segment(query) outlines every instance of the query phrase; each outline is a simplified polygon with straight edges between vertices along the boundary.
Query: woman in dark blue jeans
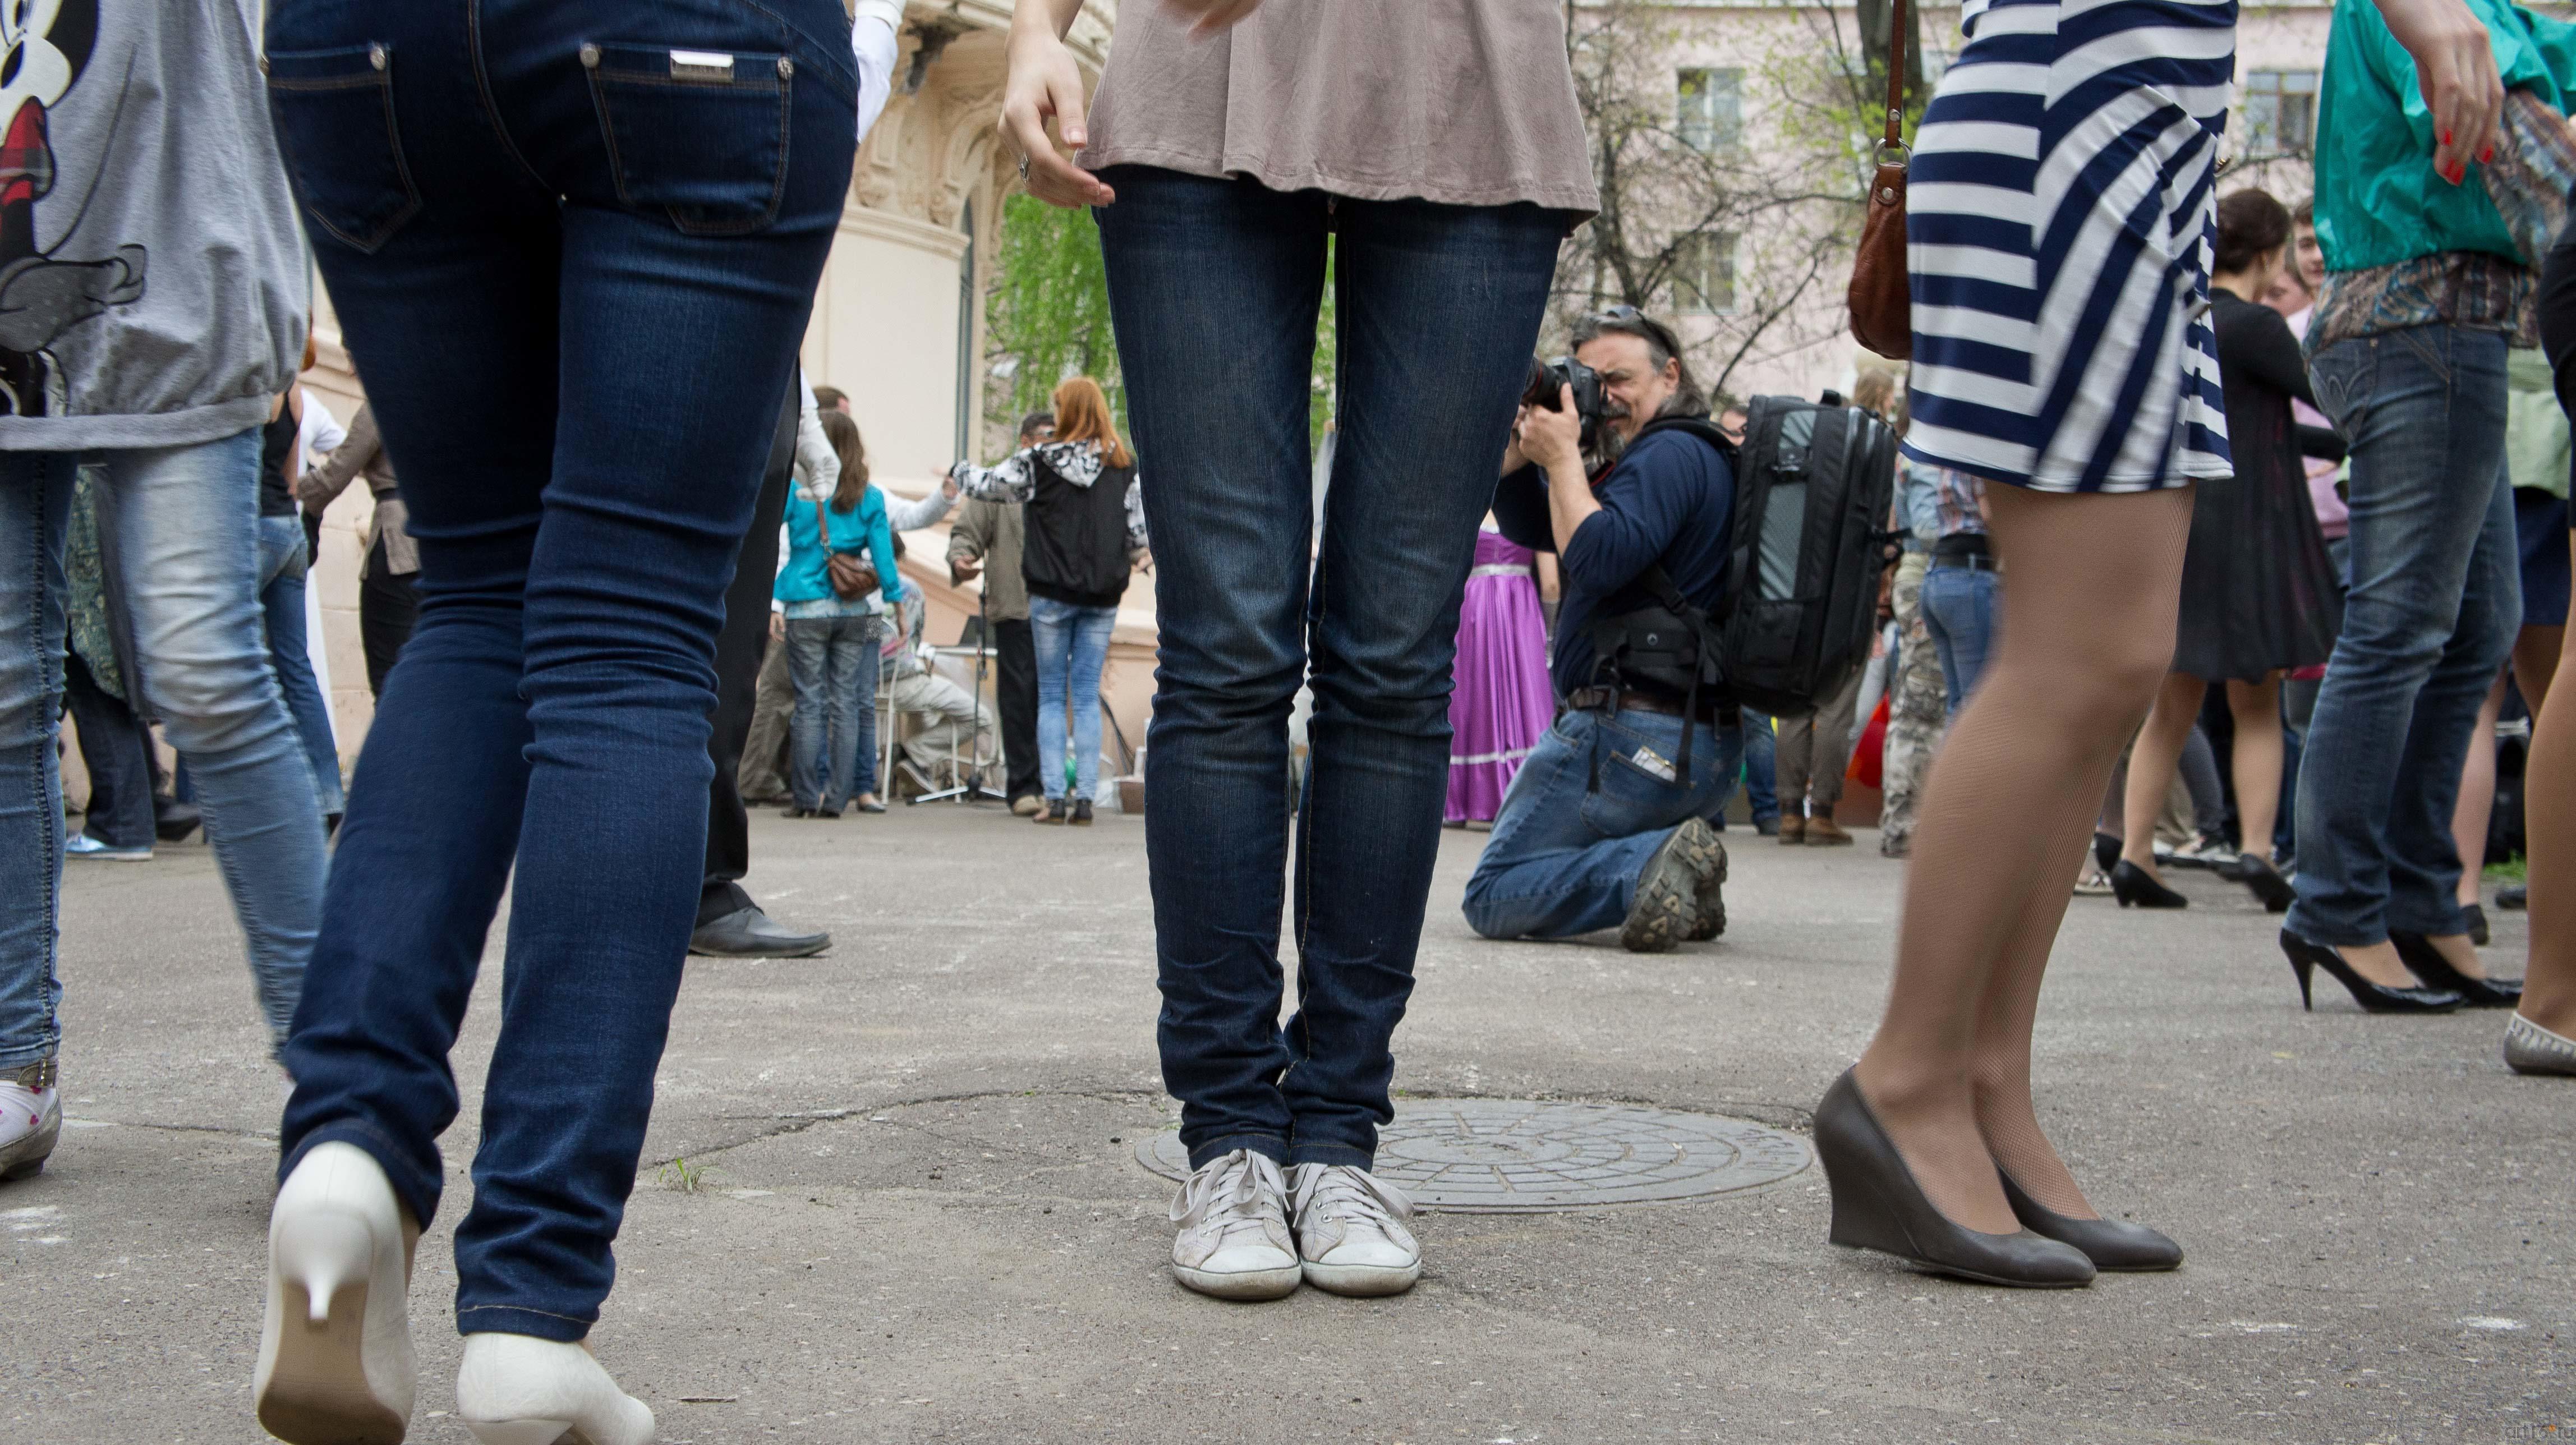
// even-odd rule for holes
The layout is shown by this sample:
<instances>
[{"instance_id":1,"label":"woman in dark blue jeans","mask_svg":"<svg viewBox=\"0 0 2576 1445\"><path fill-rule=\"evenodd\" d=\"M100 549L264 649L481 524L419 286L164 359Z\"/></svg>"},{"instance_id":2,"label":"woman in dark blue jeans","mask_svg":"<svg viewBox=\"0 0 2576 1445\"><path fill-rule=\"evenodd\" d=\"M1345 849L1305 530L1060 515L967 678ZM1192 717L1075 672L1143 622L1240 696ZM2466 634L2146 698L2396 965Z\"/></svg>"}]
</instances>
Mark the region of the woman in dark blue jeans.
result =
<instances>
[{"instance_id":1,"label":"woman in dark blue jeans","mask_svg":"<svg viewBox=\"0 0 2576 1445\"><path fill-rule=\"evenodd\" d=\"M400 1438L414 1394L404 1301L411 1241L438 1204L444 1179L436 1141L459 1107L448 1060L503 887L513 887L501 1024L484 1094L472 1207L456 1228L461 1420L488 1445L572 1438L613 1445L649 1440L653 1419L582 1347L615 1273L610 1249L631 1187L704 869L713 639L818 276L843 209L861 92L848 16L834 1L483 0L476 5L278 0L270 9L265 64L272 111L320 268L365 376L421 556L419 626L391 674L360 761L287 1064L297 1083L285 1116L256 1407L270 1432L297 1443Z\"/></svg>"},{"instance_id":2,"label":"woman in dark blue jeans","mask_svg":"<svg viewBox=\"0 0 2576 1445\"><path fill-rule=\"evenodd\" d=\"M1192 1289L1239 1298L1275 1298L1306 1280L1349 1293L1407 1289L1420 1270L1402 1195L1370 1174L1378 1126L1391 1119L1389 1041L1406 1003L1445 801L1450 671L1461 591L1543 313L1559 241L1595 199L1556 7L1511 0L1393 7L1370 0L1130 5L1086 128L1079 77L1061 41L1079 0L1020 0L1003 121L1041 199L1096 208L1137 450L1154 466L1143 496L1155 543L1161 653L1148 759L1148 838L1162 996L1158 1041L1194 1174L1175 1202L1175 1275ZM1308 436L1314 336L1329 256L1337 293L1339 429L1317 550ZM1283 1032L1278 941L1295 814L1299 1012ZM1287 720L1301 683L1314 692L1306 792L1291 799ZM1044 131L1050 117L1082 154L1067 164Z\"/></svg>"}]
</instances>

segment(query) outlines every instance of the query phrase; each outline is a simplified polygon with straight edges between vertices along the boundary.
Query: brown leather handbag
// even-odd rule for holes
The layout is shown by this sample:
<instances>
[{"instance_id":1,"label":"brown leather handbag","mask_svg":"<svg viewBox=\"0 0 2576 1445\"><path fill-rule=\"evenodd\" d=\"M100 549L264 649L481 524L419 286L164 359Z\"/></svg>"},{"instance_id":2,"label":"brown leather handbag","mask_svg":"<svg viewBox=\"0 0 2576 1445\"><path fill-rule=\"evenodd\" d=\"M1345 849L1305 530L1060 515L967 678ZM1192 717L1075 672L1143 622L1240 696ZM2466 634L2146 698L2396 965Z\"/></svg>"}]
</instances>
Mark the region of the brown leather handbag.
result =
<instances>
[{"instance_id":1,"label":"brown leather handbag","mask_svg":"<svg viewBox=\"0 0 2576 1445\"><path fill-rule=\"evenodd\" d=\"M1893 0L1888 57L1888 90L1884 137L1877 148L1875 171L1847 294L1852 336L1865 348L1889 359L1910 359L1912 339L1905 194L1910 151L1901 138L1908 17L1906 0Z\"/></svg>"},{"instance_id":2,"label":"brown leather handbag","mask_svg":"<svg viewBox=\"0 0 2576 1445\"><path fill-rule=\"evenodd\" d=\"M835 595L845 600L855 600L880 589L881 576L865 554L832 551L826 503L817 500L818 526L826 556L827 579Z\"/></svg>"}]
</instances>

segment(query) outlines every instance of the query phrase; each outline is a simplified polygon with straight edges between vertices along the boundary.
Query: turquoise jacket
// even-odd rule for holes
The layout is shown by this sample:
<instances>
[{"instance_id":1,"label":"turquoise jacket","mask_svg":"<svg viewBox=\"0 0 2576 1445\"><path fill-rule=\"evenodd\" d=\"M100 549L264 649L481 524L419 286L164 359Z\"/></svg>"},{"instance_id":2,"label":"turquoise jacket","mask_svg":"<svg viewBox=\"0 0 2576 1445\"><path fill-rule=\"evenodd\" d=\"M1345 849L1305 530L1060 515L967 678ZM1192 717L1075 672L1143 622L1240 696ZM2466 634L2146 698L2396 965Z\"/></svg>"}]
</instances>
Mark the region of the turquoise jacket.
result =
<instances>
[{"instance_id":1,"label":"turquoise jacket","mask_svg":"<svg viewBox=\"0 0 2576 1445\"><path fill-rule=\"evenodd\" d=\"M2337 0L2325 63L2314 161L2317 233L2330 271L2347 271L2396 264L2446 251L2481 251L2537 264L2540 257L2522 257L2475 164L2462 184L2455 187L2434 170L2435 125L2422 97L2413 60L2395 41L2371 0ZM2565 91L2576 82L2576 29L2502 0L2465 0L2486 27L2504 87L2528 90L2563 115L2569 109Z\"/></svg>"},{"instance_id":2,"label":"turquoise jacket","mask_svg":"<svg viewBox=\"0 0 2576 1445\"><path fill-rule=\"evenodd\" d=\"M776 580L774 597L786 603L828 600L834 597L827 574L818 505L793 492L785 513L790 539L790 558ZM890 605L904 597L883 494L871 484L852 512L830 512L832 552L869 551L881 580L881 596Z\"/></svg>"}]
</instances>

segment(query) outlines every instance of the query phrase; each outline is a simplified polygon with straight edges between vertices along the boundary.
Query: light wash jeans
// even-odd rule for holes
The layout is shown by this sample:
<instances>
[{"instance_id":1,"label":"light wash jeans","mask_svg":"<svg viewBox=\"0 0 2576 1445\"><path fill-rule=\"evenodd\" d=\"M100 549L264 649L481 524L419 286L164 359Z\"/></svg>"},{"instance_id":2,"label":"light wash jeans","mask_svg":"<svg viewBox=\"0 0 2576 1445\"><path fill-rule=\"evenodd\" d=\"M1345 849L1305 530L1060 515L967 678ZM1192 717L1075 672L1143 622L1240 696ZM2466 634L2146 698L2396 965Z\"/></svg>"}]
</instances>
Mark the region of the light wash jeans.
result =
<instances>
[{"instance_id":1,"label":"light wash jeans","mask_svg":"<svg viewBox=\"0 0 2576 1445\"><path fill-rule=\"evenodd\" d=\"M143 713L157 718L190 767L208 838L245 935L260 1006L275 1050L284 1045L318 924L325 862L315 779L269 661L259 598L261 576L256 487L260 437L255 429L218 441L183 447L106 451L99 495L105 557L132 615ZM52 1057L59 1045L55 940L64 831L55 741L62 686L64 533L78 453L0 452L0 645L0 1070Z\"/></svg>"},{"instance_id":2,"label":"light wash jeans","mask_svg":"<svg viewBox=\"0 0 2576 1445\"><path fill-rule=\"evenodd\" d=\"M291 515L259 516L261 602L271 663L316 779L319 809L325 816L343 813L345 804L337 753L328 704L322 694L308 651L306 600L309 564L308 543L301 519Z\"/></svg>"},{"instance_id":3,"label":"light wash jeans","mask_svg":"<svg viewBox=\"0 0 2576 1445\"><path fill-rule=\"evenodd\" d=\"M2352 947L2383 942L2391 929L2437 935L2465 932L2456 894L2461 865L2450 824L2476 714L2521 625L2519 551L2505 453L2506 343L2500 333L2432 324L2332 344L2314 356L2310 367L2319 405L2351 443L2349 581L2344 619L2306 735L2297 800L2298 873L2287 929L2315 943Z\"/></svg>"},{"instance_id":4,"label":"light wash jeans","mask_svg":"<svg viewBox=\"0 0 2576 1445\"><path fill-rule=\"evenodd\" d=\"M1032 595L1029 603L1038 677L1038 746L1042 787L1050 801L1066 798L1065 753L1069 720L1075 772L1072 797L1089 798L1095 795L1100 751L1100 681L1118 609L1079 606Z\"/></svg>"},{"instance_id":5,"label":"light wash jeans","mask_svg":"<svg viewBox=\"0 0 2576 1445\"><path fill-rule=\"evenodd\" d=\"M1986 567L1934 566L1924 575L1918 603L1941 664L1947 717L1958 718L1995 649L2000 607L2000 575Z\"/></svg>"},{"instance_id":6,"label":"light wash jeans","mask_svg":"<svg viewBox=\"0 0 2576 1445\"><path fill-rule=\"evenodd\" d=\"M873 722L880 657L880 619L869 614L788 619L785 640L795 701L791 724L791 790L796 807L840 814L857 794L872 790L874 742Z\"/></svg>"},{"instance_id":7,"label":"light wash jeans","mask_svg":"<svg viewBox=\"0 0 2576 1445\"><path fill-rule=\"evenodd\" d=\"M1571 709L1560 716L1516 774L1464 895L1464 916L1480 936L1562 938L1616 926L1625 920L1644 864L1675 828L1692 817L1710 818L1722 813L1742 764L1744 729L1694 724L1688 776L1676 772L1685 720L1673 715L1627 708L1612 715Z\"/></svg>"}]
</instances>

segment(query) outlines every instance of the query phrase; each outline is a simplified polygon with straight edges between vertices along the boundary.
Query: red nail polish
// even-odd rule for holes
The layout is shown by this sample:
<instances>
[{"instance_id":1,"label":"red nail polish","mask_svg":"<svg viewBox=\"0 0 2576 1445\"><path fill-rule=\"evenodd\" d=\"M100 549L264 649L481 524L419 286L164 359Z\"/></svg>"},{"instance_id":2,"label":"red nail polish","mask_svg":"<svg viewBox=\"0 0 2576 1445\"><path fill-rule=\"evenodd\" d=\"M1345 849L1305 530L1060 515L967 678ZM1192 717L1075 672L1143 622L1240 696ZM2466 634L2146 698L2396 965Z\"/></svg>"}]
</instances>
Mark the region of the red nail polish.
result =
<instances>
[{"instance_id":1,"label":"red nail polish","mask_svg":"<svg viewBox=\"0 0 2576 1445\"><path fill-rule=\"evenodd\" d=\"M2447 130L2439 132L2438 139L2439 143L2446 146L2450 144L2452 137L2452 133Z\"/></svg>"},{"instance_id":2,"label":"red nail polish","mask_svg":"<svg viewBox=\"0 0 2576 1445\"><path fill-rule=\"evenodd\" d=\"M2491 144L2480 153L2479 164L2487 164L2492 162L2495 147Z\"/></svg>"}]
</instances>

